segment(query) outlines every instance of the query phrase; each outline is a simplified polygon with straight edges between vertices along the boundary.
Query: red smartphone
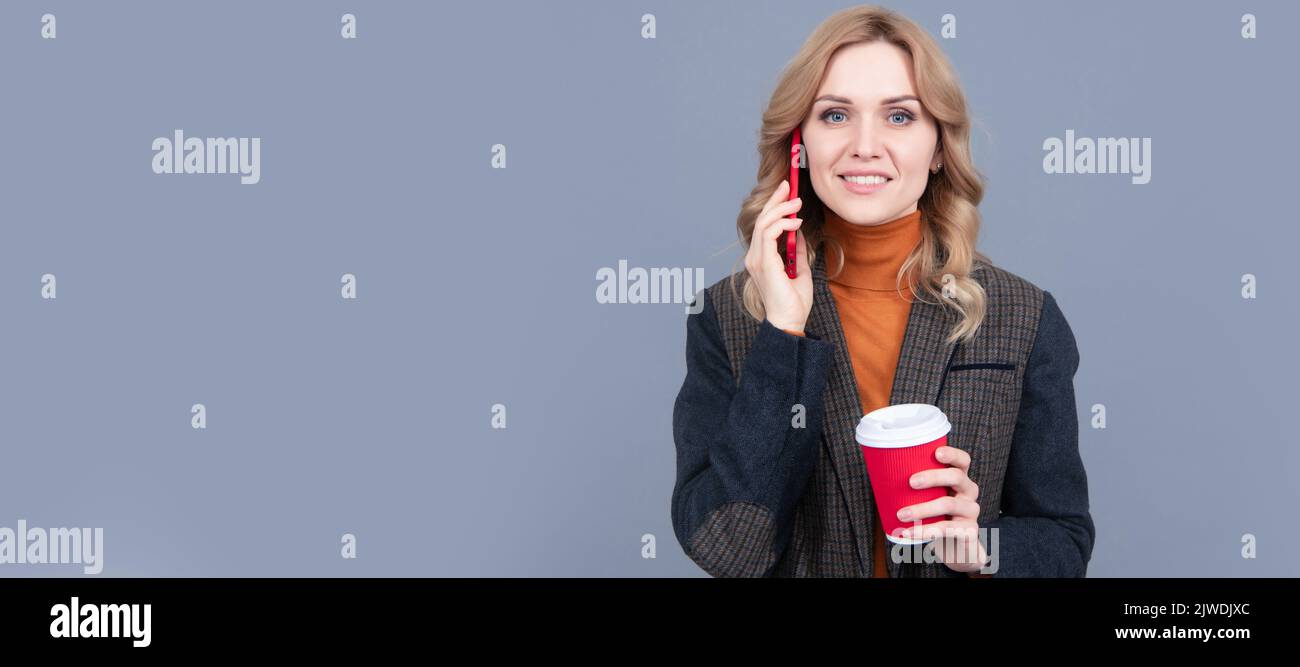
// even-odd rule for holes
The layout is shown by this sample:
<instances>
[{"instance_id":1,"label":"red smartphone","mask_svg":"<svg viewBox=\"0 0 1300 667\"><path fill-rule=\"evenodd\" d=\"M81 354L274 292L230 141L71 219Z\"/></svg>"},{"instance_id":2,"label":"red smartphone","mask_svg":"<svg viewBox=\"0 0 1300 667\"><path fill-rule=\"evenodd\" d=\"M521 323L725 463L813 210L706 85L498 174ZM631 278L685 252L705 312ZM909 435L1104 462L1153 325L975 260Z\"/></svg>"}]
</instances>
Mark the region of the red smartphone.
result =
<instances>
[{"instance_id":1,"label":"red smartphone","mask_svg":"<svg viewBox=\"0 0 1300 667\"><path fill-rule=\"evenodd\" d=\"M785 231L778 240L779 250L783 257L787 276L792 279L797 278L797 242L796 231ZM800 169L801 135L800 129L797 125L792 134L790 169L789 183L790 187L788 200L792 200L798 197ZM790 213L785 217L790 218L797 217L795 213Z\"/></svg>"}]
</instances>

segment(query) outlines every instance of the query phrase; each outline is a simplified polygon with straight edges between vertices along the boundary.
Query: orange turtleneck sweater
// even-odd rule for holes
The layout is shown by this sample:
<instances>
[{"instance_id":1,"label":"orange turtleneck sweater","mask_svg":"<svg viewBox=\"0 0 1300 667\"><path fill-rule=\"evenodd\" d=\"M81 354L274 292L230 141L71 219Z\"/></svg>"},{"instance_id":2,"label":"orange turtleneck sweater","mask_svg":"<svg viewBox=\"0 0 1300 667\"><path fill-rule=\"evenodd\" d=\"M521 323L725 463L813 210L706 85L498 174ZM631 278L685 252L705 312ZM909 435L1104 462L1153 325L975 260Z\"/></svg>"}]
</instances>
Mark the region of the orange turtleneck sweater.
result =
<instances>
[{"instance_id":1,"label":"orange turtleneck sweater","mask_svg":"<svg viewBox=\"0 0 1300 667\"><path fill-rule=\"evenodd\" d=\"M837 240L844 249L844 264L841 270L838 253L825 246L828 283L838 311L857 384L863 414L889 405L897 365L914 295L905 281L896 289L898 268L921 240L922 213L918 210L882 224L860 225L847 222L829 208L825 208L825 234ZM877 510L873 533L873 578L888 578L884 532ZM788 330L791 334L802 335L801 331Z\"/></svg>"}]
</instances>

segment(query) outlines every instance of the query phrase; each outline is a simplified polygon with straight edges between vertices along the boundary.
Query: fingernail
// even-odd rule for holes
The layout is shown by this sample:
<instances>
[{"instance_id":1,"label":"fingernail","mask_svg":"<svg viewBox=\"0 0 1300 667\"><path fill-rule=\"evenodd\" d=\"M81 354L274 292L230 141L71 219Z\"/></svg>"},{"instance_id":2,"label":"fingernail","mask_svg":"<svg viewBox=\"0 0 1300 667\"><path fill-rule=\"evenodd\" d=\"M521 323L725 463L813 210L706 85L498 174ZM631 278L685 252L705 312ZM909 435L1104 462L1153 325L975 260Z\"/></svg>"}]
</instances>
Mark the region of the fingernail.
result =
<instances>
[{"instance_id":1,"label":"fingernail","mask_svg":"<svg viewBox=\"0 0 1300 667\"><path fill-rule=\"evenodd\" d=\"M913 476L910 481L910 485L914 488L916 488L920 486L923 480L920 476Z\"/></svg>"},{"instance_id":2,"label":"fingernail","mask_svg":"<svg viewBox=\"0 0 1300 667\"><path fill-rule=\"evenodd\" d=\"M937 460L941 461L941 462L946 460L946 452L940 450L936 452L936 456Z\"/></svg>"},{"instance_id":3,"label":"fingernail","mask_svg":"<svg viewBox=\"0 0 1300 667\"><path fill-rule=\"evenodd\" d=\"M898 518L905 521L910 519L913 513L909 510L903 509L905 510L900 510L898 514Z\"/></svg>"}]
</instances>

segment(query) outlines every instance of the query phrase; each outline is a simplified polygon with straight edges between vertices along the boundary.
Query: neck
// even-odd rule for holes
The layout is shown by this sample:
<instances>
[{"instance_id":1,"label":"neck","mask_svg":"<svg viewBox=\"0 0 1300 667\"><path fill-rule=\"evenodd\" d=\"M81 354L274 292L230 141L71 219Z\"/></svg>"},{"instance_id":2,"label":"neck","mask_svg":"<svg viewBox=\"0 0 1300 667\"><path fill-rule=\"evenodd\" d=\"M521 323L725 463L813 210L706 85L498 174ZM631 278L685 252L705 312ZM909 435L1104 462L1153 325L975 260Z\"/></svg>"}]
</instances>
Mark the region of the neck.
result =
<instances>
[{"instance_id":1,"label":"neck","mask_svg":"<svg viewBox=\"0 0 1300 667\"><path fill-rule=\"evenodd\" d=\"M837 253L827 253L827 273L829 281L850 287L891 292L901 288L906 294L906 282L896 279L899 268L921 240L922 216L920 209L883 223L872 225L858 225L845 220L828 207L824 207L825 215L825 234L836 239L844 250L844 264L841 270Z\"/></svg>"}]
</instances>

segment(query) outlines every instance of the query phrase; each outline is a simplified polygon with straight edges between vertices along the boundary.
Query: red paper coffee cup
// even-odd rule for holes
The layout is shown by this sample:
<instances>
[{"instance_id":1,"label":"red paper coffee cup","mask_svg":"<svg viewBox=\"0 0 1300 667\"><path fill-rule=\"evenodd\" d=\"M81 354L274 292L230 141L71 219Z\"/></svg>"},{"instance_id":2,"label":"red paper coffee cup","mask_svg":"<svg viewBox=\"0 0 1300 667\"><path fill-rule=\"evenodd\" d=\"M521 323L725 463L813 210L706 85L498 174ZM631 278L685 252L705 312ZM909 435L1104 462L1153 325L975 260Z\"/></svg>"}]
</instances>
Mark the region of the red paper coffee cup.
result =
<instances>
[{"instance_id":1,"label":"red paper coffee cup","mask_svg":"<svg viewBox=\"0 0 1300 667\"><path fill-rule=\"evenodd\" d=\"M940 486L914 490L910 485L910 477L920 471L948 467L934 457L936 449L947 444L947 435L951 429L949 420L937 406L918 403L891 405L863 415L856 430L856 439L861 447L886 538L895 543L912 545L925 543L929 540L896 536L897 531L918 526L916 520L903 522L896 517L901 508L948 496L948 487ZM924 518L919 525L936 523L951 518L945 515Z\"/></svg>"}]
</instances>

